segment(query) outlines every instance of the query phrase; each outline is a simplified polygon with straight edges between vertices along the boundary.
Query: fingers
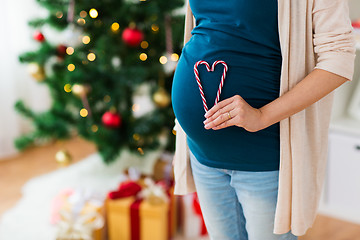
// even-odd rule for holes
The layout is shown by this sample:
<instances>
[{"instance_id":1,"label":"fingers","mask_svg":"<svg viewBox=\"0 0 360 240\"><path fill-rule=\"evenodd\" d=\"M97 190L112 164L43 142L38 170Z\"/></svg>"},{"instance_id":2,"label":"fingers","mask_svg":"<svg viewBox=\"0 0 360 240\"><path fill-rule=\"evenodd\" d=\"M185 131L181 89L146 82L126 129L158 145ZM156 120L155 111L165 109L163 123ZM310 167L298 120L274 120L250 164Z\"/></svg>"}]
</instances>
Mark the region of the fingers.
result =
<instances>
[{"instance_id":1,"label":"fingers","mask_svg":"<svg viewBox=\"0 0 360 240\"><path fill-rule=\"evenodd\" d=\"M217 126L212 128L213 130L217 130L231 126L236 125L236 119L232 118L218 125Z\"/></svg>"},{"instance_id":2,"label":"fingers","mask_svg":"<svg viewBox=\"0 0 360 240\"><path fill-rule=\"evenodd\" d=\"M235 115L234 106L231 104L229 104L220 109L213 115L209 118L204 121L205 127L207 129L208 129L216 127L221 124L232 119ZM230 112L230 116L229 115ZM229 117L231 116L231 118Z\"/></svg>"},{"instance_id":3,"label":"fingers","mask_svg":"<svg viewBox=\"0 0 360 240\"><path fill-rule=\"evenodd\" d=\"M229 121L229 116L228 112L230 112L231 118L234 118L238 113L238 111L241 107L244 101L244 100L241 96L237 95L236 95L232 97L224 100L220 102L209 110L205 116L207 118L204 122L206 130L207 129L214 128L228 121ZM233 120L229 123L226 123L228 127L230 123L234 125L236 125Z\"/></svg>"},{"instance_id":4,"label":"fingers","mask_svg":"<svg viewBox=\"0 0 360 240\"><path fill-rule=\"evenodd\" d=\"M235 97L230 97L232 98L228 98L220 102L212 107L205 115L206 118L208 118L212 116L214 114L220 109L227 105L231 104L233 102L234 98Z\"/></svg>"}]
</instances>

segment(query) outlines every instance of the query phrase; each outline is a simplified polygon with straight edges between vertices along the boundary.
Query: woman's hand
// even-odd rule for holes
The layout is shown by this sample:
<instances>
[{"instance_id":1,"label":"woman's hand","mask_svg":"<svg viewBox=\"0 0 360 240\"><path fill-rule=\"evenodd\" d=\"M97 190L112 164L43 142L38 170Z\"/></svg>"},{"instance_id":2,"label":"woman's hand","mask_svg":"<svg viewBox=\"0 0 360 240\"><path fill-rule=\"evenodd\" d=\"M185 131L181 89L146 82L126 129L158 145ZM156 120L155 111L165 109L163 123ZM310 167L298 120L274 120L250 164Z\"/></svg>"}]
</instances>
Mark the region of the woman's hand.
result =
<instances>
[{"instance_id":1,"label":"woman's hand","mask_svg":"<svg viewBox=\"0 0 360 240\"><path fill-rule=\"evenodd\" d=\"M293 115L303 110L321 99L350 79L322 69L315 69L291 89L278 98L258 109L253 108L241 97L237 95L220 102L209 110L205 116L207 118L204 122L206 129L212 129L216 130L231 126L238 126L243 128L250 132L258 131ZM231 120L228 113L228 112L230 112Z\"/></svg>"},{"instance_id":2,"label":"woman's hand","mask_svg":"<svg viewBox=\"0 0 360 240\"><path fill-rule=\"evenodd\" d=\"M255 132L265 128L265 124L263 122L263 115L260 109L252 108L240 95L236 95L232 97L224 100L220 102L211 108L205 115L206 119L204 122L206 129L211 129L216 130L224 128L231 126L235 126L242 127L246 130L250 132Z\"/></svg>"}]
</instances>

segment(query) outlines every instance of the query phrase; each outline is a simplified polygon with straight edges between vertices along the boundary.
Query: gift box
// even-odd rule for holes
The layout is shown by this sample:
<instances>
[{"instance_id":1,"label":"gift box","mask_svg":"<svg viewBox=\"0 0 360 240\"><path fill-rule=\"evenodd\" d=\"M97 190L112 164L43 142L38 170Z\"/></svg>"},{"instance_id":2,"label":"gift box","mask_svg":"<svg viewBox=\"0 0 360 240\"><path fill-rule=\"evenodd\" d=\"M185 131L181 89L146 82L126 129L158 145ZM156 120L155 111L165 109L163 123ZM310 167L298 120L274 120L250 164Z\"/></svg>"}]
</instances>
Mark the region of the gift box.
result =
<instances>
[{"instance_id":1,"label":"gift box","mask_svg":"<svg viewBox=\"0 0 360 240\"><path fill-rule=\"evenodd\" d=\"M193 194L184 195L179 198L179 206L180 210L179 211L181 214L180 219L181 231L182 235L186 238L198 238L206 236L207 232L203 217L201 211L197 195L196 193L191 193Z\"/></svg>"},{"instance_id":2,"label":"gift box","mask_svg":"<svg viewBox=\"0 0 360 240\"><path fill-rule=\"evenodd\" d=\"M160 157L156 162L153 169L153 179L156 181L164 180L168 181L169 180L170 181L174 179L174 173L172 163L173 158L173 154L169 153L163 153Z\"/></svg>"},{"instance_id":3,"label":"gift box","mask_svg":"<svg viewBox=\"0 0 360 240\"><path fill-rule=\"evenodd\" d=\"M173 186L168 187L164 186L160 187L152 184L141 191L133 190L133 196L121 197L121 186L119 191L116 192L119 194L110 193L106 203L108 234L109 240L167 240L176 234L176 222L177 214L176 199L173 193ZM124 184L122 189L126 189L127 194L132 191L127 187L131 183L133 189L137 188L134 184L129 182ZM120 198L112 199L115 195L120 196Z\"/></svg>"},{"instance_id":4,"label":"gift box","mask_svg":"<svg viewBox=\"0 0 360 240\"><path fill-rule=\"evenodd\" d=\"M105 224L105 213L104 198L95 193L90 191L72 190L66 190L58 195L54 200L53 203L51 222L57 225L56 240L107 240Z\"/></svg>"}]
</instances>

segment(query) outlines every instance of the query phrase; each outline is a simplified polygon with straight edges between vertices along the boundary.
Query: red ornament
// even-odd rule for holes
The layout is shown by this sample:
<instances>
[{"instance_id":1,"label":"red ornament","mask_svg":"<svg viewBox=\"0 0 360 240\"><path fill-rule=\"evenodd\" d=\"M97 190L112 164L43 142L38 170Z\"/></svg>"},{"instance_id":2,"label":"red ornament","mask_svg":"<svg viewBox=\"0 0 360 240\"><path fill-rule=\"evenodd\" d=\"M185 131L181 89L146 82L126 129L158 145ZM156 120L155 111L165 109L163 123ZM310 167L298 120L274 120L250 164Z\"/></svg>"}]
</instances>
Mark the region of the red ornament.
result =
<instances>
[{"instance_id":1,"label":"red ornament","mask_svg":"<svg viewBox=\"0 0 360 240\"><path fill-rule=\"evenodd\" d=\"M36 31L33 36L34 39L40 42L41 42L45 41L45 37L44 36L40 31Z\"/></svg>"},{"instance_id":2,"label":"red ornament","mask_svg":"<svg viewBox=\"0 0 360 240\"><path fill-rule=\"evenodd\" d=\"M128 45L132 47L136 47L137 46L143 41L144 37L144 36L143 32L138 29L134 28L127 28L123 31L122 36L122 38L124 42Z\"/></svg>"},{"instance_id":3,"label":"red ornament","mask_svg":"<svg viewBox=\"0 0 360 240\"><path fill-rule=\"evenodd\" d=\"M103 114L102 119L103 124L107 127L113 128L117 128L121 126L122 120L120 115L116 113L113 113L109 111Z\"/></svg>"},{"instance_id":4,"label":"red ornament","mask_svg":"<svg viewBox=\"0 0 360 240\"><path fill-rule=\"evenodd\" d=\"M57 48L57 54L60 56L64 56L66 53L67 46L61 44L61 46L60 44Z\"/></svg>"}]
</instances>

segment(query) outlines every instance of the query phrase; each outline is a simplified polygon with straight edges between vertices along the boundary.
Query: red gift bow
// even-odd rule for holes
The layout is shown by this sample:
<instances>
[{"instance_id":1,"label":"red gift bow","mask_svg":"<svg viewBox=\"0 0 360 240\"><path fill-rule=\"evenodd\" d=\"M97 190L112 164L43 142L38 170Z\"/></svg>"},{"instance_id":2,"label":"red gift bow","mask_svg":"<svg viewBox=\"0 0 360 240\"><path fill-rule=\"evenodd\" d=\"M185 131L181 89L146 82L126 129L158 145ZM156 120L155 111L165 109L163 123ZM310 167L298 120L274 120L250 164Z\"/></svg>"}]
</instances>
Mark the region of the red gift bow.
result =
<instances>
[{"instance_id":1,"label":"red gift bow","mask_svg":"<svg viewBox=\"0 0 360 240\"><path fill-rule=\"evenodd\" d=\"M201 235L203 236L207 234L207 230L206 227L202 213L200 206L199 201L197 194L198 193L194 193L193 196L193 208L196 214L200 216L198 217L201 217L202 224L201 231Z\"/></svg>"},{"instance_id":2,"label":"red gift bow","mask_svg":"<svg viewBox=\"0 0 360 240\"><path fill-rule=\"evenodd\" d=\"M137 183L132 181L128 181L120 184L119 188L117 191L113 191L107 194L110 199L115 199L133 196L135 196L141 191L142 187Z\"/></svg>"}]
</instances>

